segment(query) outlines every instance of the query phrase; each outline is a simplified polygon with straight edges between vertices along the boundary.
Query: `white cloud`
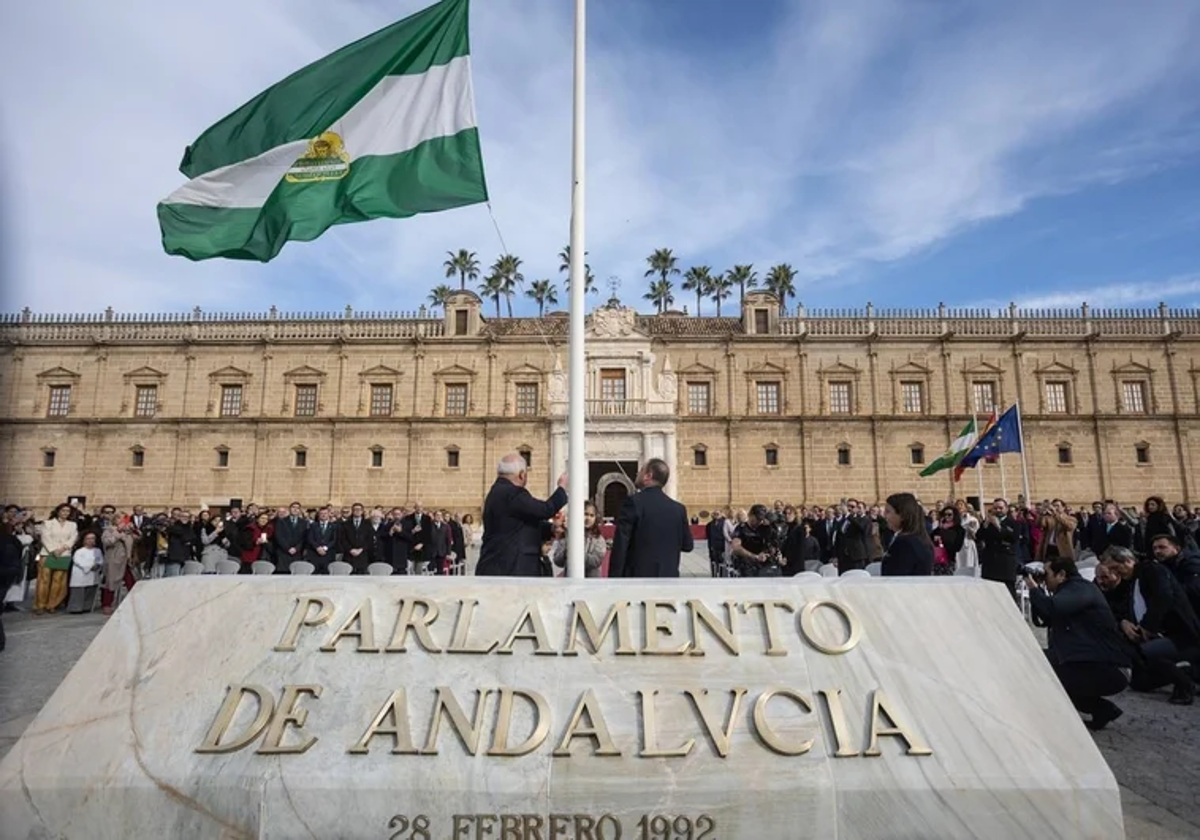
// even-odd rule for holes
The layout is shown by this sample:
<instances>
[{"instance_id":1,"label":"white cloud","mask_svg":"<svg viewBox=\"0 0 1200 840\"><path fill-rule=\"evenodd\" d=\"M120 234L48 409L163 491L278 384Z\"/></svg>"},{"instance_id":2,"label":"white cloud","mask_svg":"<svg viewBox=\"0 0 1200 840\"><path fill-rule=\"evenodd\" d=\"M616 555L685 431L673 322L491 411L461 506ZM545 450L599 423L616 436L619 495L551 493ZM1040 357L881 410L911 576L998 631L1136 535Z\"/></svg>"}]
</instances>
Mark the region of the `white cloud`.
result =
<instances>
[{"instance_id":1,"label":"white cloud","mask_svg":"<svg viewBox=\"0 0 1200 840\"><path fill-rule=\"evenodd\" d=\"M1180 79L1195 78L1200 62L1189 47L1197 39L1200 7L1185 0L1132 8L1122 3L976 5L969 16L944 6L882 0L867 3L791 2L769 39L721 52L689 49L655 28L652 6L591 3L595 47L589 57L588 249L597 276L621 275L625 300L640 299L645 254L669 246L688 263L790 262L807 278L852 279L864 263L895 260L938 244L973 225L1018 211L1031 199L1118 181L1196 154ZM219 261L195 264L161 254L154 204L182 181L176 170L183 147L209 124L293 69L423 4L424 0L388 4L212 0L199 6L128 0L115 4L53 0L16 7L0 37L9 65L28 69L0 77L0 123L6 130L5 242L12 243L10 304L52 309L266 308L414 308L440 278L445 250L470 247L487 263L501 250L485 208L338 228L315 243L289 245L270 266ZM568 234L571 100L569 5L493 0L473 4L472 42L478 109L493 205L509 249L526 260L526 278L559 277L556 255ZM656 40L621 41L614 34L654 31Z\"/></svg>"},{"instance_id":2,"label":"white cloud","mask_svg":"<svg viewBox=\"0 0 1200 840\"><path fill-rule=\"evenodd\" d=\"M1079 307L1084 301L1094 308L1122 308L1185 299L1190 300L1200 293L1200 273L1169 278L1165 280L1118 283L1059 291L1017 299L1018 307L1040 309Z\"/></svg>"}]
</instances>

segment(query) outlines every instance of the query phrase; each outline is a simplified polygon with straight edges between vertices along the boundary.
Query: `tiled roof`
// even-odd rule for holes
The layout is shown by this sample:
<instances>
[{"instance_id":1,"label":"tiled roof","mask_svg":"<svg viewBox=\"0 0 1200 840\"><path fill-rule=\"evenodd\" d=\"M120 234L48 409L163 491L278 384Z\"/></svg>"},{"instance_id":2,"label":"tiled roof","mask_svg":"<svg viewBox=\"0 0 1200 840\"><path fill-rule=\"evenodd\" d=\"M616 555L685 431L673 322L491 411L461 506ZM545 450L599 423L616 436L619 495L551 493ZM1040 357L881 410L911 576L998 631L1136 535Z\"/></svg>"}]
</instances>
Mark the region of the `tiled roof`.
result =
<instances>
[{"instance_id":1,"label":"tiled roof","mask_svg":"<svg viewBox=\"0 0 1200 840\"><path fill-rule=\"evenodd\" d=\"M744 334L742 319L734 317L645 316L639 316L637 320L638 328L654 336L693 337L719 337Z\"/></svg>"},{"instance_id":2,"label":"tiled roof","mask_svg":"<svg viewBox=\"0 0 1200 840\"><path fill-rule=\"evenodd\" d=\"M565 337L569 335L569 318L561 317L546 317L542 318L505 318L488 320L483 326L481 331L482 335L490 335L496 337L521 337L528 336Z\"/></svg>"}]
</instances>

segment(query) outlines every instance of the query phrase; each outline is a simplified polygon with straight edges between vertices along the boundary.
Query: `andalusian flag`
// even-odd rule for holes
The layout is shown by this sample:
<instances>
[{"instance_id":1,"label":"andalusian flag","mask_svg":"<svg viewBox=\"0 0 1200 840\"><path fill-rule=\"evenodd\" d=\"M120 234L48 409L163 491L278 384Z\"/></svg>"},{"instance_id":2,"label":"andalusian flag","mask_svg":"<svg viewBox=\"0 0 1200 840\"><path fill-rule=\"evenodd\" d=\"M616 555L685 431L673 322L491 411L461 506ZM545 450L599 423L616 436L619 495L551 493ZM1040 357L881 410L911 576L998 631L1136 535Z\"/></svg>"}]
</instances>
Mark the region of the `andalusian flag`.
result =
<instances>
[{"instance_id":1,"label":"andalusian flag","mask_svg":"<svg viewBox=\"0 0 1200 840\"><path fill-rule=\"evenodd\" d=\"M288 240L313 241L332 225L431 212L487 201L470 75L467 0L443 0L437 4L343 48L287 77L208 129L185 152L180 170L191 180L157 206L165 251L195 260L217 257L270 261Z\"/></svg>"},{"instance_id":2,"label":"andalusian flag","mask_svg":"<svg viewBox=\"0 0 1200 840\"><path fill-rule=\"evenodd\" d=\"M977 434L976 424L973 417L962 430L957 438L952 442L948 451L939 457L920 472L920 476L924 477L932 475L940 471L956 467L963 458L974 446Z\"/></svg>"}]
</instances>

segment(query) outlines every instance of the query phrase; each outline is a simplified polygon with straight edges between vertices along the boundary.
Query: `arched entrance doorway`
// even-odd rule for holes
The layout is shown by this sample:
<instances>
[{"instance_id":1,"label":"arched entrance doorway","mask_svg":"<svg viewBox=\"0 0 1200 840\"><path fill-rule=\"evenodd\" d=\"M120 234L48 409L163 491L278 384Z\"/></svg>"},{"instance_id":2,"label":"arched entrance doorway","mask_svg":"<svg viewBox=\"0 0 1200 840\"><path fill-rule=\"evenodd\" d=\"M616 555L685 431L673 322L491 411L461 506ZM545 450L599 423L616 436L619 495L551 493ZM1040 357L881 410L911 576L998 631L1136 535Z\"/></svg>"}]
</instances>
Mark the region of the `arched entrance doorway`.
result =
<instances>
[{"instance_id":1,"label":"arched entrance doorway","mask_svg":"<svg viewBox=\"0 0 1200 840\"><path fill-rule=\"evenodd\" d=\"M616 518L625 499L636 490L633 483L625 474L618 472L611 472L601 477L597 484L597 489L594 501L601 521L607 517Z\"/></svg>"}]
</instances>

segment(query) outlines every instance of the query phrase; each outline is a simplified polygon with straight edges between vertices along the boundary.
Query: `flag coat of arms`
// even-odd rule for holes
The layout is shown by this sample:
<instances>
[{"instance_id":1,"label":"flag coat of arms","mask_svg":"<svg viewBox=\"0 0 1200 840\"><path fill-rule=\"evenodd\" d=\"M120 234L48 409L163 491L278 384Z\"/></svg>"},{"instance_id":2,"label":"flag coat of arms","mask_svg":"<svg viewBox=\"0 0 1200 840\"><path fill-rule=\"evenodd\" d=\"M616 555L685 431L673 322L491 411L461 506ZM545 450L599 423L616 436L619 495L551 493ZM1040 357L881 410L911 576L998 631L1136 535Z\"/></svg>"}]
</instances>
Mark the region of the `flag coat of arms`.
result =
<instances>
[{"instance_id":1,"label":"flag coat of arms","mask_svg":"<svg viewBox=\"0 0 1200 840\"><path fill-rule=\"evenodd\" d=\"M468 0L443 1L351 44L302 69L263 92L205 131L185 152L180 169L190 180L157 206L164 250L196 260L217 257L270 261L288 241L312 241L333 225L382 218L399 218L483 202L488 199L476 122L469 64Z\"/></svg>"}]
</instances>

